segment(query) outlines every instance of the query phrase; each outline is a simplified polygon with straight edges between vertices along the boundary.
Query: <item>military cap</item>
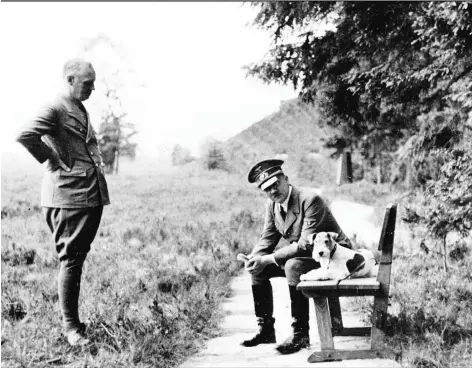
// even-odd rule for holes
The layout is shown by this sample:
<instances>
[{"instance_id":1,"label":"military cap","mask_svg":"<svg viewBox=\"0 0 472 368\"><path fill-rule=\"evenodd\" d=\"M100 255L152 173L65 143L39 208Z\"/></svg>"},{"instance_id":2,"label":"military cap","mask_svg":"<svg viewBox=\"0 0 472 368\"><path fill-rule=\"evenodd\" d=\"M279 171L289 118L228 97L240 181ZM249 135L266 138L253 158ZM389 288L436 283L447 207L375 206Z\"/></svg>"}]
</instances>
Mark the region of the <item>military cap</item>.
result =
<instances>
[{"instance_id":1,"label":"military cap","mask_svg":"<svg viewBox=\"0 0 472 368\"><path fill-rule=\"evenodd\" d=\"M249 170L248 175L248 179L249 183L255 183L259 187L264 190L277 181L275 176L279 174L283 174L281 166L285 161L278 159L270 159L268 160L264 160L256 164Z\"/></svg>"}]
</instances>

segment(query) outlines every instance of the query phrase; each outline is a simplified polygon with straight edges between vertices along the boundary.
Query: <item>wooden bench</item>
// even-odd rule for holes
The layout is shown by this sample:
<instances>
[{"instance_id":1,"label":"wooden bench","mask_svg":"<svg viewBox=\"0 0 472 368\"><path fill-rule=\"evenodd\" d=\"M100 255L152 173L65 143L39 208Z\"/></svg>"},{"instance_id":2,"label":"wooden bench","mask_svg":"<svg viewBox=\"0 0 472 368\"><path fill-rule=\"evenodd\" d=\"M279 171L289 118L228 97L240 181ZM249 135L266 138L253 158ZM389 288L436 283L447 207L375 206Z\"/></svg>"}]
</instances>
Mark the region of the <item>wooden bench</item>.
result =
<instances>
[{"instance_id":1,"label":"wooden bench","mask_svg":"<svg viewBox=\"0 0 472 368\"><path fill-rule=\"evenodd\" d=\"M308 358L308 362L336 361L350 359L393 358L393 353L384 344L385 326L390 286L390 282L397 204L391 204L387 206L379 244L379 251L381 251L379 269L377 277L350 279L341 281L338 286L335 280L319 281L303 281L296 286L306 297L314 299L318 329L321 347L321 351L316 351ZM359 296L374 296L373 315L372 327L345 328L343 325L339 297L357 297ZM367 336L371 336L370 342L371 348L367 350L338 350L334 348L333 336Z\"/></svg>"}]
</instances>

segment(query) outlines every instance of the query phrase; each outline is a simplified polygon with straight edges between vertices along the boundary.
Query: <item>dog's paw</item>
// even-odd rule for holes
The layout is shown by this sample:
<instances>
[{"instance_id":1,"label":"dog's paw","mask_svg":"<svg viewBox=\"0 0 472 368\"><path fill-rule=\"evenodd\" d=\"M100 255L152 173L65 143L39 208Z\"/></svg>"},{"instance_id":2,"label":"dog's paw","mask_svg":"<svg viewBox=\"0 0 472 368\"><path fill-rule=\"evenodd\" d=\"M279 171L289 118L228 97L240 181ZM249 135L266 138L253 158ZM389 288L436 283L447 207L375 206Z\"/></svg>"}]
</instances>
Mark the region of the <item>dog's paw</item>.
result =
<instances>
[{"instance_id":1,"label":"dog's paw","mask_svg":"<svg viewBox=\"0 0 472 368\"><path fill-rule=\"evenodd\" d=\"M318 271L320 270L313 270L311 271L310 271L306 274L300 276L300 280L303 281L313 281L322 280L323 275Z\"/></svg>"}]
</instances>

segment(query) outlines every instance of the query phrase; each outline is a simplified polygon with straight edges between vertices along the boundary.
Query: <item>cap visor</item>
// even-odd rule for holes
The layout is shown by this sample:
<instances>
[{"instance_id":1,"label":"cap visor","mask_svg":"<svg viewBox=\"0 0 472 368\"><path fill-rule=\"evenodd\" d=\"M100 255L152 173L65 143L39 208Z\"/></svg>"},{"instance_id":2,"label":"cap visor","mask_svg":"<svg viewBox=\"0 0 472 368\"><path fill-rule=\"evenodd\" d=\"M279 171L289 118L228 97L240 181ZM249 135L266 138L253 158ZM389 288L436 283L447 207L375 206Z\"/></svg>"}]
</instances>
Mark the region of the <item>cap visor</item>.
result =
<instances>
[{"instance_id":1,"label":"cap visor","mask_svg":"<svg viewBox=\"0 0 472 368\"><path fill-rule=\"evenodd\" d=\"M274 176L270 178L269 179L260 185L261 189L264 190L266 189L275 183L278 179L276 176Z\"/></svg>"}]
</instances>

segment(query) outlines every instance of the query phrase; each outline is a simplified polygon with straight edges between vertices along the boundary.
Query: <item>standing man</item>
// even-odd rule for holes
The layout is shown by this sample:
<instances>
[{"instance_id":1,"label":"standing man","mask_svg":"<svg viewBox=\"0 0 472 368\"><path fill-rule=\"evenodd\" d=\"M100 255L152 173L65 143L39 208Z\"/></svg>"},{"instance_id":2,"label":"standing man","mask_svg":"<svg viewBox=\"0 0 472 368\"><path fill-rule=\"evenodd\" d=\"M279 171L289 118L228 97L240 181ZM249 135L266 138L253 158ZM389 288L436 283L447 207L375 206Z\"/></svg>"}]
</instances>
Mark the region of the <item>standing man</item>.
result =
<instances>
[{"instance_id":1,"label":"standing man","mask_svg":"<svg viewBox=\"0 0 472 368\"><path fill-rule=\"evenodd\" d=\"M260 330L252 339L244 341L242 345L247 347L276 342L273 313L273 300L272 287L270 281L271 277L287 277L290 296L293 334L288 340L275 348L282 354L291 354L309 346L309 308L308 299L295 288L300 281L300 276L320 266L311 256L311 249L307 249L307 235L322 232L335 232L339 234L336 242L351 249L350 241L340 228L328 207L316 193L315 189L305 188L298 188L289 184L288 178L283 172L281 166L285 161L274 159L262 161L253 166L248 174L248 181L257 185L268 197L266 208L264 227L259 240L253 249L246 264L246 268L251 275L254 307ZM283 236L290 244L275 251L275 247Z\"/></svg>"},{"instance_id":2,"label":"standing man","mask_svg":"<svg viewBox=\"0 0 472 368\"><path fill-rule=\"evenodd\" d=\"M99 226L104 206L110 203L102 162L95 132L90 122L90 116L81 102L88 99L94 89L95 71L90 63L82 59L72 59L65 64L63 70L63 91L54 102L45 106L38 115L24 126L17 139L34 157L40 163L46 162L42 185L41 204L46 222L52 233L60 263L58 279L58 293L64 333L70 345L86 345L89 341L85 336L85 325L79 320L78 305L82 270L83 265Z\"/></svg>"}]
</instances>

